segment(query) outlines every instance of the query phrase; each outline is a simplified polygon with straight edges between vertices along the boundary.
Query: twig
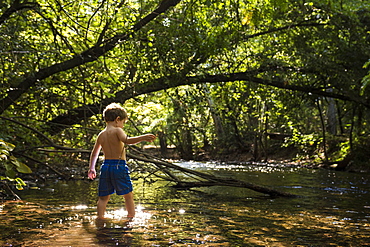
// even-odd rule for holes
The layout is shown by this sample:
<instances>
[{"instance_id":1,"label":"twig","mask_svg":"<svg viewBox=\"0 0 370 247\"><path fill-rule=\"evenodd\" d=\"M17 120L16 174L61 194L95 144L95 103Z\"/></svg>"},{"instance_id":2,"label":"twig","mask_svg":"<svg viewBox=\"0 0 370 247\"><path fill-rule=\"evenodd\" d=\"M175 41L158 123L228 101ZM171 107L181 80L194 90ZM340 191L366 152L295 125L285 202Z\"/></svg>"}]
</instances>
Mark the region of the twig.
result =
<instances>
[{"instance_id":1,"label":"twig","mask_svg":"<svg viewBox=\"0 0 370 247\"><path fill-rule=\"evenodd\" d=\"M18 153L16 154L24 157L27 159L32 160L32 161L45 166L52 170L53 172L62 177L65 179L69 179L71 178L66 175L60 172L50 165L46 163L42 162L31 157L21 153Z\"/></svg>"},{"instance_id":2,"label":"twig","mask_svg":"<svg viewBox=\"0 0 370 247\"><path fill-rule=\"evenodd\" d=\"M7 188L10 192L16 199L17 200L21 200L21 199L10 187L6 181L4 183Z\"/></svg>"}]
</instances>

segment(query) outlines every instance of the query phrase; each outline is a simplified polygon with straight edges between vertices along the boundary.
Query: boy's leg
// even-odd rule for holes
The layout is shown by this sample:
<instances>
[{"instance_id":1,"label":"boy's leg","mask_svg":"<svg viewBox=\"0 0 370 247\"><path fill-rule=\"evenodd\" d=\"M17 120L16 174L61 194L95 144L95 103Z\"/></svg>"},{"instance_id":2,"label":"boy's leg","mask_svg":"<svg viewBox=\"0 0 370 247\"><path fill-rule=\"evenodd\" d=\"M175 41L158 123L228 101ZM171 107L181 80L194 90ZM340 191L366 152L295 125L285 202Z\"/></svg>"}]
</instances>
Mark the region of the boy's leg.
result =
<instances>
[{"instance_id":1,"label":"boy's leg","mask_svg":"<svg viewBox=\"0 0 370 247\"><path fill-rule=\"evenodd\" d=\"M106 196L99 196L99 197L97 205L97 209L98 219L104 219L104 215L106 210L106 206L110 198L110 195Z\"/></svg>"},{"instance_id":2,"label":"boy's leg","mask_svg":"<svg viewBox=\"0 0 370 247\"><path fill-rule=\"evenodd\" d=\"M131 218L135 216L135 212L134 197L132 192L128 192L130 193L123 195L124 199L125 199L125 203L126 209L128 213L127 217L129 217Z\"/></svg>"}]
</instances>

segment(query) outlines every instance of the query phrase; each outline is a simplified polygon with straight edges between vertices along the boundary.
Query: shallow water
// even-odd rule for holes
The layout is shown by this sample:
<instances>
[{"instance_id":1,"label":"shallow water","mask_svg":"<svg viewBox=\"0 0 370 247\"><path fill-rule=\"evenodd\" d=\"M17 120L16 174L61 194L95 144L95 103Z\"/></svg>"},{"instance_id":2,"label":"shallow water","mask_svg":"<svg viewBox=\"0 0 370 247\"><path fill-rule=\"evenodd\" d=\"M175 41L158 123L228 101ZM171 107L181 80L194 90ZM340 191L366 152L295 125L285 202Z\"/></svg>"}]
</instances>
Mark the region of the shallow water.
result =
<instances>
[{"instance_id":1,"label":"shallow water","mask_svg":"<svg viewBox=\"0 0 370 247\"><path fill-rule=\"evenodd\" d=\"M127 221L121 197L113 195L107 209L107 221L100 222L95 220L97 182L81 181L52 181L37 188L23 190L19 194L24 201L18 202L8 202L0 207L0 245L5 246L329 246L370 246L370 198L369 175L291 167L287 168L279 165L255 164L251 165L184 162L182 166L227 177L231 177L299 195L297 198L272 198L247 189L228 187L215 187L181 191L172 189L166 181L151 183L142 179L134 180L134 187L137 215L133 221Z\"/></svg>"}]
</instances>

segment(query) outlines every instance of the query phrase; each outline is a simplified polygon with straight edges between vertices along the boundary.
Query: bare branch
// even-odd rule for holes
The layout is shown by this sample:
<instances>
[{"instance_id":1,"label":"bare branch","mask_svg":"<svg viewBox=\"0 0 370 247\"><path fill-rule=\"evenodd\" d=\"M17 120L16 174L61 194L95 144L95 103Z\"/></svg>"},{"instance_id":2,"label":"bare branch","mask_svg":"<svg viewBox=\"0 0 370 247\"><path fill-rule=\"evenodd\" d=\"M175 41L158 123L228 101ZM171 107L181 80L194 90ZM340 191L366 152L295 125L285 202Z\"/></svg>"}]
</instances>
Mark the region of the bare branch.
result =
<instances>
[{"instance_id":1,"label":"bare branch","mask_svg":"<svg viewBox=\"0 0 370 247\"><path fill-rule=\"evenodd\" d=\"M315 22L311 22L308 20L306 21L301 22L294 24L292 24L277 28L273 28L265 31L256 33L251 35L247 35L246 34L245 39L248 39L264 35L271 33L274 33L280 31L292 29L298 27L306 27L323 26L328 24L324 24Z\"/></svg>"}]
</instances>

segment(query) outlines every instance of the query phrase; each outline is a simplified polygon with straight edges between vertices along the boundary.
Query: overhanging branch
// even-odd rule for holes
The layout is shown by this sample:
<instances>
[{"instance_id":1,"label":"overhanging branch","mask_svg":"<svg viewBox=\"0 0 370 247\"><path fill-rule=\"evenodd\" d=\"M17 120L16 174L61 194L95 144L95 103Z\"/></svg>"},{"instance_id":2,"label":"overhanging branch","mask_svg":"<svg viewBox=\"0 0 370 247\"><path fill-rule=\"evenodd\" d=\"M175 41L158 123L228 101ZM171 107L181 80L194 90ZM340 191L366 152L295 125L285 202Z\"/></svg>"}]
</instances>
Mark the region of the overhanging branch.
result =
<instances>
[{"instance_id":1,"label":"overhanging branch","mask_svg":"<svg viewBox=\"0 0 370 247\"><path fill-rule=\"evenodd\" d=\"M94 61L114 48L121 42L127 40L135 34L139 30L151 21L171 7L176 5L182 0L163 0L159 6L152 12L136 23L129 32L121 34L117 34L109 39L95 45L80 54L78 54L71 59L58 63L46 68L41 69L35 73L31 74L22 81L12 90L7 92L7 96L0 100L0 114L2 113L25 92L37 82L60 72L69 70L81 65Z\"/></svg>"},{"instance_id":2,"label":"overhanging branch","mask_svg":"<svg viewBox=\"0 0 370 247\"><path fill-rule=\"evenodd\" d=\"M28 9L33 9L39 6L39 4L35 2L27 2L27 1L22 3L18 0L15 0L9 8L5 10L1 16L0 17L0 25L1 25L8 19L9 19L12 14L17 12L21 10Z\"/></svg>"},{"instance_id":3,"label":"overhanging branch","mask_svg":"<svg viewBox=\"0 0 370 247\"><path fill-rule=\"evenodd\" d=\"M181 78L179 79L177 75L159 78L143 84L136 85L134 89L127 86L124 90L117 92L114 97L106 98L102 102L81 106L71 110L67 114L58 116L48 123L47 129L50 134L56 134L68 127L72 125L80 123L83 120L101 112L101 108L112 102L124 102L129 99L137 96L180 86L185 85L208 83L230 82L237 81L242 81L255 83L293 91L296 91L314 95L338 99L340 100L356 102L370 109L370 104L364 99L360 97L354 97L333 92L326 91L320 88L296 85L279 80L269 80L256 77L257 72L254 71L250 72L244 72L225 74L212 75L192 76Z\"/></svg>"}]
</instances>

